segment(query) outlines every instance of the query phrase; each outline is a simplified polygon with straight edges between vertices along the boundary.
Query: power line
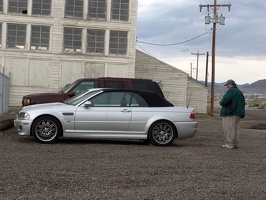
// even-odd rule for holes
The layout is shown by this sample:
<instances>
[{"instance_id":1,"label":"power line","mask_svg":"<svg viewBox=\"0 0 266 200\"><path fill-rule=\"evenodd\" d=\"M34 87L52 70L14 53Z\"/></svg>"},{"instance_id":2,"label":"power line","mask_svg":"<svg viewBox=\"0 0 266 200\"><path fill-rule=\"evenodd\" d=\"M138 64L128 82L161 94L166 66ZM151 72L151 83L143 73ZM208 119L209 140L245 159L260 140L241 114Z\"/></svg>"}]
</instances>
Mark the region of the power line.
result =
<instances>
[{"instance_id":1,"label":"power line","mask_svg":"<svg viewBox=\"0 0 266 200\"><path fill-rule=\"evenodd\" d=\"M206 32L197 36L193 38L182 42L169 44L159 44L146 42L142 41L136 40L138 43L141 43L149 45L160 46L171 46L178 45L189 42L198 38L208 33L208 31L206 31Z\"/></svg>"},{"instance_id":2,"label":"power line","mask_svg":"<svg viewBox=\"0 0 266 200\"><path fill-rule=\"evenodd\" d=\"M155 56L153 56L147 51L138 44L135 44L140 48L147 54L153 57Z\"/></svg>"},{"instance_id":3,"label":"power line","mask_svg":"<svg viewBox=\"0 0 266 200\"><path fill-rule=\"evenodd\" d=\"M197 61L196 74L196 80L198 80L198 68L199 56L201 55L205 55L205 53L199 53L199 51L196 52L198 53L191 53L191 55L197 55Z\"/></svg>"}]
</instances>

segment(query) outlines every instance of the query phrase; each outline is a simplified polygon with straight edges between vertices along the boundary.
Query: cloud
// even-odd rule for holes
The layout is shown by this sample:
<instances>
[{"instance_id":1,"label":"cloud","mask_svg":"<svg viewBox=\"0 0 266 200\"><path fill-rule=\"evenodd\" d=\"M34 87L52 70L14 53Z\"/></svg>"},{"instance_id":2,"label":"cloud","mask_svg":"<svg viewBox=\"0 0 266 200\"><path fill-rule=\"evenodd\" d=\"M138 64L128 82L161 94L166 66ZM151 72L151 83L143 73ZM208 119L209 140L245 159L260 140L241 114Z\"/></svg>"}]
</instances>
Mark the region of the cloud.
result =
<instances>
[{"instance_id":1,"label":"cloud","mask_svg":"<svg viewBox=\"0 0 266 200\"><path fill-rule=\"evenodd\" d=\"M207 33L200 37L185 43L177 45L162 46L158 45L148 45L141 43L137 43L137 47L166 62L171 62L175 66L180 65L171 61L181 62L181 57L186 58L188 67L191 60L196 59L190 54L198 50L205 53L209 51L211 57L212 45L212 24L205 26L204 17L209 14L205 7L200 13L199 5L213 4L213 0L200 0L196 1L178 0L175 1L171 0L139 0L138 24L137 29L137 37L138 41L143 41L156 44L169 44L180 43L194 38L204 33ZM232 5L229 13L227 6L218 9L218 15L223 14L226 18L224 26L217 24L216 37L216 51L217 63L223 61L222 66L231 66L231 63L236 63L235 68L243 73L250 74L250 67L242 67L247 64L252 65L259 71L265 72L260 65L265 65L266 45L266 20L265 15L266 5L266 1L256 1L244 0L240 1L231 1ZM230 1L224 0L218 0L217 4L228 4ZM217 77L221 76L225 76L225 72L221 72L222 75L217 74ZM260 78L262 77L257 75L253 78L256 82L256 77ZM225 61L230 59L230 65ZM242 59L246 64L240 63ZM209 10L212 17L213 11ZM218 67L217 71L221 71ZM179 57L179 59L174 58Z\"/></svg>"}]
</instances>

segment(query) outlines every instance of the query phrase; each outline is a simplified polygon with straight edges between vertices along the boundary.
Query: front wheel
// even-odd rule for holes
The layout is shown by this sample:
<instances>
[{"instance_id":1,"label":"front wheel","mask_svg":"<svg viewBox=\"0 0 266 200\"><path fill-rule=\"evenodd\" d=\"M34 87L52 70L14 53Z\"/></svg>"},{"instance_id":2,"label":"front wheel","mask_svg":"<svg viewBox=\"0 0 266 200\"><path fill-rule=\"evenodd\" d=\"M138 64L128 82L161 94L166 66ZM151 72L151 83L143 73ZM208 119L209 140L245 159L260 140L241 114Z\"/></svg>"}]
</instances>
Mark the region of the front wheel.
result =
<instances>
[{"instance_id":1,"label":"front wheel","mask_svg":"<svg viewBox=\"0 0 266 200\"><path fill-rule=\"evenodd\" d=\"M41 143L52 143L56 141L57 141L61 132L61 127L58 121L58 120L53 117L49 116L42 116L35 121L32 126L32 134L36 140L40 142Z\"/></svg>"},{"instance_id":2,"label":"front wheel","mask_svg":"<svg viewBox=\"0 0 266 200\"><path fill-rule=\"evenodd\" d=\"M148 135L149 140L151 143L152 144L158 146L166 146L171 145L176 137L176 131L174 127L171 122L165 121L158 121L151 125Z\"/></svg>"}]
</instances>

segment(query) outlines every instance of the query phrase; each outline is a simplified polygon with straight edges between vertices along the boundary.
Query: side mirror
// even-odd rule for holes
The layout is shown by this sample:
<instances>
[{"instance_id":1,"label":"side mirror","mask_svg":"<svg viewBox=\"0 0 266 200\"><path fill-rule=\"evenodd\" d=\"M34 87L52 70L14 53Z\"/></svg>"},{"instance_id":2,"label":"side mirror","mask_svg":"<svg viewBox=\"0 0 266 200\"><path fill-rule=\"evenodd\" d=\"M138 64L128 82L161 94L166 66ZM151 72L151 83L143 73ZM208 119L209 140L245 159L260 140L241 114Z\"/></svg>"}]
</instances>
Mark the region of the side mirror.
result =
<instances>
[{"instance_id":1,"label":"side mirror","mask_svg":"<svg viewBox=\"0 0 266 200\"><path fill-rule=\"evenodd\" d=\"M70 97L72 97L76 95L74 94L76 93L72 92L67 95Z\"/></svg>"},{"instance_id":2,"label":"side mirror","mask_svg":"<svg viewBox=\"0 0 266 200\"><path fill-rule=\"evenodd\" d=\"M86 108L93 107L93 105L91 101L88 101L84 103L84 107Z\"/></svg>"}]
</instances>

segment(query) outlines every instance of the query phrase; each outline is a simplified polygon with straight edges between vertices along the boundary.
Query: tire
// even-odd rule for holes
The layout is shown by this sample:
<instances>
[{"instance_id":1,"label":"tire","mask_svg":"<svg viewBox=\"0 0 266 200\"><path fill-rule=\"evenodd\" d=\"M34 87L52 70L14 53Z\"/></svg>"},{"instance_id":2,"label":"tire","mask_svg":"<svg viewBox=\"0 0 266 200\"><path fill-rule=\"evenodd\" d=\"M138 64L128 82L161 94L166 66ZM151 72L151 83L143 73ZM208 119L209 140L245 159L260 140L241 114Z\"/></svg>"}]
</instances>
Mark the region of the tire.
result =
<instances>
[{"instance_id":1,"label":"tire","mask_svg":"<svg viewBox=\"0 0 266 200\"><path fill-rule=\"evenodd\" d=\"M57 141L61 132L61 128L60 124L56 118L49 116L42 116L35 121L32 126L32 134L37 141L41 143L53 143Z\"/></svg>"},{"instance_id":2,"label":"tire","mask_svg":"<svg viewBox=\"0 0 266 200\"><path fill-rule=\"evenodd\" d=\"M150 143L156 146L168 146L172 144L176 137L176 130L174 126L171 122L165 121L158 121L154 123L153 123L149 130L148 136Z\"/></svg>"}]
</instances>

